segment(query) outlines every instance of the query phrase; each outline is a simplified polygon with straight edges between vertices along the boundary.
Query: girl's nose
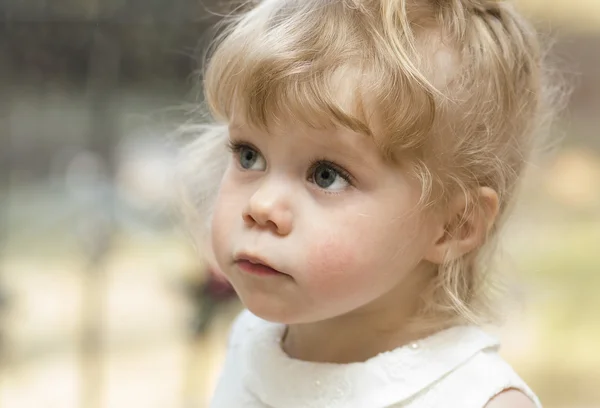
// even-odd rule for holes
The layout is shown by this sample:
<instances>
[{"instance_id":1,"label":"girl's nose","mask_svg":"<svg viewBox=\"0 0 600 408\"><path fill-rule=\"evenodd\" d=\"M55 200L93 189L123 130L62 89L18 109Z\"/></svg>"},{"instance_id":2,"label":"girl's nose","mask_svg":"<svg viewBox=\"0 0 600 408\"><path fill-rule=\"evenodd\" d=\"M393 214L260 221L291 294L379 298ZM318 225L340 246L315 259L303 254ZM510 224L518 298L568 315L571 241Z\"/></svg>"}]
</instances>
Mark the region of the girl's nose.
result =
<instances>
[{"instance_id":1,"label":"girl's nose","mask_svg":"<svg viewBox=\"0 0 600 408\"><path fill-rule=\"evenodd\" d=\"M282 236L287 235L291 232L293 224L292 212L290 207L291 199L289 191L282 182L270 181L266 180L251 197L243 211L242 217L247 226L251 227L256 226L261 228L268 229L277 234Z\"/></svg>"}]
</instances>

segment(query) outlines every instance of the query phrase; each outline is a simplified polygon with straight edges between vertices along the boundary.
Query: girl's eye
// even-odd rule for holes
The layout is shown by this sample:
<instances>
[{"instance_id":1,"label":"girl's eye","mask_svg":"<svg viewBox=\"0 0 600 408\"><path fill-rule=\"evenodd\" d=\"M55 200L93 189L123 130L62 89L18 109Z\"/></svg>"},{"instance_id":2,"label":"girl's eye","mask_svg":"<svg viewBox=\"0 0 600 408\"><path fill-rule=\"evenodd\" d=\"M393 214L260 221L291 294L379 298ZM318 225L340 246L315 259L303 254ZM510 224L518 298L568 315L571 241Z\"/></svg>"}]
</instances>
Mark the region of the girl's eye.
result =
<instances>
[{"instance_id":1,"label":"girl's eye","mask_svg":"<svg viewBox=\"0 0 600 408\"><path fill-rule=\"evenodd\" d=\"M241 167L246 170L259 171L264 171L266 168L266 162L263 156L254 148L247 145L235 145L230 147L237 157L238 162Z\"/></svg>"},{"instance_id":2,"label":"girl's eye","mask_svg":"<svg viewBox=\"0 0 600 408\"><path fill-rule=\"evenodd\" d=\"M320 188L331 191L341 191L347 188L350 184L350 176L342 171L335 168L330 164L324 163L317 163L314 167L310 176L310 181L317 185Z\"/></svg>"}]
</instances>

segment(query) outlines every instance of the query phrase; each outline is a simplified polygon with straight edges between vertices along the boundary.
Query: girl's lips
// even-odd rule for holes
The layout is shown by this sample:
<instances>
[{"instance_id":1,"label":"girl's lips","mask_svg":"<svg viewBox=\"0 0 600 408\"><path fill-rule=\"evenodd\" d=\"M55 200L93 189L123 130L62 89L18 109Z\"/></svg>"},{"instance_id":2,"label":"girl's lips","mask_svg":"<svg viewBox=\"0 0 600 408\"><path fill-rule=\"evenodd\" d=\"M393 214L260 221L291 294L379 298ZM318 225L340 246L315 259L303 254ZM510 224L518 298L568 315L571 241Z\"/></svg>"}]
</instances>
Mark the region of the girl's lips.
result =
<instances>
[{"instance_id":1,"label":"girl's lips","mask_svg":"<svg viewBox=\"0 0 600 408\"><path fill-rule=\"evenodd\" d=\"M245 260L240 260L236 262L236 263L241 270L248 273L261 276L278 275L282 274L278 271L265 265L253 263L249 261Z\"/></svg>"},{"instance_id":2,"label":"girl's lips","mask_svg":"<svg viewBox=\"0 0 600 408\"><path fill-rule=\"evenodd\" d=\"M256 257L244 254L239 254L241 255L235 257L235 264L243 271L252 274L262 276L283 275L283 273L269 266L267 263Z\"/></svg>"}]
</instances>

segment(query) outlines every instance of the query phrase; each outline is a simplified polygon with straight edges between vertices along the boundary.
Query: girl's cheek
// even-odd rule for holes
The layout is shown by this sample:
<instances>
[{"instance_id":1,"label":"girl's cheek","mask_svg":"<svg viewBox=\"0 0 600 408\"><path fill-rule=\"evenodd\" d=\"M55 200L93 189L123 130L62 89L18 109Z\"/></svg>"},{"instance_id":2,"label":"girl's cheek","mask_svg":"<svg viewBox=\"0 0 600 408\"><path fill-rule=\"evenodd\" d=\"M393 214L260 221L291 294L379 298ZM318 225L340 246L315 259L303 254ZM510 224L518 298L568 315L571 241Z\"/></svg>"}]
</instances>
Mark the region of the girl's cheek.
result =
<instances>
[{"instance_id":1,"label":"girl's cheek","mask_svg":"<svg viewBox=\"0 0 600 408\"><path fill-rule=\"evenodd\" d=\"M313 244L308 252L308 262L307 269L308 277L316 287L320 287L323 290L339 284L341 280L347 280L357 268L361 268L362 263L360 258L361 254L360 249L350 241L341 239L328 238Z\"/></svg>"}]
</instances>

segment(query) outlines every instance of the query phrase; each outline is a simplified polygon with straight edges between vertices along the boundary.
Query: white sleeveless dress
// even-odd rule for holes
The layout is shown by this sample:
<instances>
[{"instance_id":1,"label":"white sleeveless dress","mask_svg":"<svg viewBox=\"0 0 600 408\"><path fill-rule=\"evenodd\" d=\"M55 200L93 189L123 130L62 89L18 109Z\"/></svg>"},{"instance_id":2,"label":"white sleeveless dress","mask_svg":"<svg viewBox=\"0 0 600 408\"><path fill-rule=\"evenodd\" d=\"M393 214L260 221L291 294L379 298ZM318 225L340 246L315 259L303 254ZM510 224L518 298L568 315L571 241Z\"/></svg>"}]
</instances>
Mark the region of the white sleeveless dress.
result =
<instances>
[{"instance_id":1,"label":"white sleeveless dress","mask_svg":"<svg viewBox=\"0 0 600 408\"><path fill-rule=\"evenodd\" d=\"M382 353L362 363L339 364L307 362L290 358L281 350L280 341L286 326L265 321L244 310L233 325L226 361L211 404L211 408L431 408L440 407L482 408L495 396L504 390L515 389L524 393L540 408L540 402L527 385L498 354L498 341L478 328L471 326L452 327L412 344Z\"/></svg>"}]
</instances>

